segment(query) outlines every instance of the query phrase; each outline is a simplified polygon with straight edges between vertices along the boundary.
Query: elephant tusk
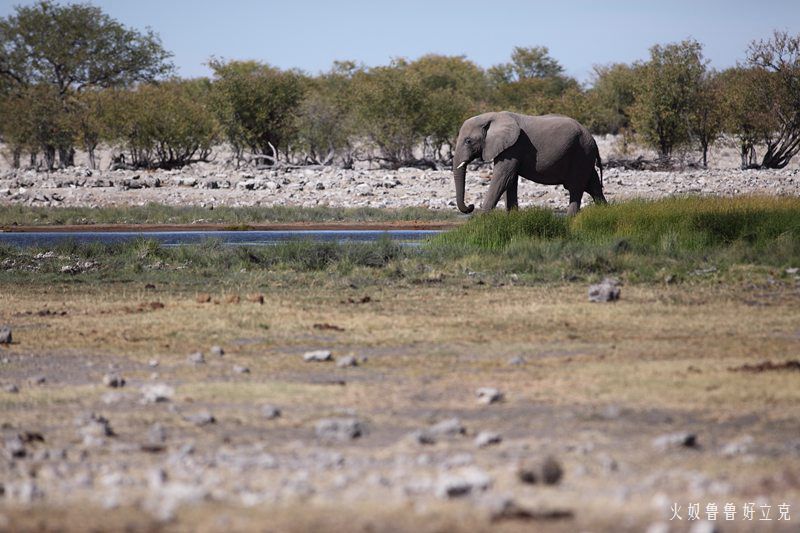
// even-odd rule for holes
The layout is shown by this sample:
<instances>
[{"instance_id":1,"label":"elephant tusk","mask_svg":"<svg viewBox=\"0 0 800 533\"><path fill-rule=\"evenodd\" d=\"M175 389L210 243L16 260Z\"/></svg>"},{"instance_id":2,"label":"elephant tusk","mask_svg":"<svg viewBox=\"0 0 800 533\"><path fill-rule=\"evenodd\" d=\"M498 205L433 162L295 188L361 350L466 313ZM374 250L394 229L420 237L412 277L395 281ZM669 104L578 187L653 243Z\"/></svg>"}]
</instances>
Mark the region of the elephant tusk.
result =
<instances>
[{"instance_id":1,"label":"elephant tusk","mask_svg":"<svg viewBox=\"0 0 800 533\"><path fill-rule=\"evenodd\" d=\"M457 169L460 169L467 165L467 162L463 162L459 165L458 165Z\"/></svg>"}]
</instances>

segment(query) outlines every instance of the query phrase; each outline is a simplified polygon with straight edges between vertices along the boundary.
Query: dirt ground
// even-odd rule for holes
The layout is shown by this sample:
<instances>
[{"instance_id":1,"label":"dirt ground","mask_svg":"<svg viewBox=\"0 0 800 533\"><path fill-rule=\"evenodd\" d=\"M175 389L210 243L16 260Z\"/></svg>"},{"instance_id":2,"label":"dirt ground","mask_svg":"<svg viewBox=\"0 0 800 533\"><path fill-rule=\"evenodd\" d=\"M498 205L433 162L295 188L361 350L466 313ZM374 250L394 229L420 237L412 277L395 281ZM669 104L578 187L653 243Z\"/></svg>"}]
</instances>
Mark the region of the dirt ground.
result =
<instances>
[{"instance_id":1,"label":"dirt ground","mask_svg":"<svg viewBox=\"0 0 800 533\"><path fill-rule=\"evenodd\" d=\"M13 326L13 344L0 346L0 417L5 446L0 472L0 530L263 531L517 531L689 531L687 508L696 502L704 520L712 503L718 506L717 526L723 531L796 531L800 512L800 373L791 363L800 353L800 286L791 282L735 285L623 286L619 302L588 304L584 285L538 286L497 285L474 278L467 282L361 288L317 280L302 284L270 282L218 291L123 283L111 285L1 286L0 323ZM337 362L351 354L359 366L341 367L335 362L304 362L304 352L329 349ZM157 383L173 389L166 402L147 403L145 397ZM327 418L358 431L331 436L317 426ZM475 392L482 387L498 388L503 400L489 404L479 402ZM429 428L455 416L463 427L446 434ZM481 432L497 432L502 441L480 448L474 441ZM111 388L102 383L108 373L123 377L125 387ZM564 472L553 484L541 482L549 467ZM743 505L755 504L754 522L743 519ZM535 472L536 484L521 481L520 469ZM722 508L735 504L735 520L725 520ZM203 351L205 363L191 362L190 353ZM779 520L781 505L788 506L791 521ZM771 521L761 521L762 506L770 506ZM271 418L267 405L277 407L282 415ZM222 357L211 352L212 344L224 348ZM675 504L683 520L670 520Z\"/></svg>"}]
</instances>

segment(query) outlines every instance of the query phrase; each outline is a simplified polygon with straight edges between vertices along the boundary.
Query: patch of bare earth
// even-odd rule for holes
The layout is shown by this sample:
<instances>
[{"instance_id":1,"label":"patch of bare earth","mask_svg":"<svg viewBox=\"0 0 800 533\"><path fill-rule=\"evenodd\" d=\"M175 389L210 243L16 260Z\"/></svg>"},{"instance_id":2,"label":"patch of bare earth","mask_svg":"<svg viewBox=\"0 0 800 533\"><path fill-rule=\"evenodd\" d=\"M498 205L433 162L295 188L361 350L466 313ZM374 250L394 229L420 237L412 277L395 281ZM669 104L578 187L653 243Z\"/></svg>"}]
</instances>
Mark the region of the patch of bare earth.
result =
<instances>
[{"instance_id":1,"label":"patch of bare earth","mask_svg":"<svg viewBox=\"0 0 800 533\"><path fill-rule=\"evenodd\" d=\"M727 531L750 531L752 524L740 519L743 503L770 503L774 519L765 530L792 531L800 504L800 373L789 371L729 371L768 361L779 367L800 354L800 296L795 289L698 286L624 286L620 301L609 304L588 304L584 285L487 287L446 284L359 289L311 285L277 288L241 287L241 299L207 289L210 299L165 287L148 290L126 284L106 286L0 287L0 323L13 327L13 344L0 346L0 414L4 444L0 473L0 530L81 530L480 531L579 530L640 531L657 522L669 523L673 503L681 505L684 522L688 503L737 504L737 520L718 523ZM553 457L563 474L551 485L542 463ZM304 353L329 349L335 361L305 362ZM478 401L477 389L496 388L500 401ZM106 387L103 377L111 373L125 378L124 387ZM792 522L777 521L779 504L790 504ZM534 483L524 482L519 472L530 464ZM444 430L435 424L455 418L461 426ZM245 297L256 292L263 294L263 305ZM336 365L350 355L356 366ZM756 290L761 305L750 305Z\"/></svg>"}]
</instances>

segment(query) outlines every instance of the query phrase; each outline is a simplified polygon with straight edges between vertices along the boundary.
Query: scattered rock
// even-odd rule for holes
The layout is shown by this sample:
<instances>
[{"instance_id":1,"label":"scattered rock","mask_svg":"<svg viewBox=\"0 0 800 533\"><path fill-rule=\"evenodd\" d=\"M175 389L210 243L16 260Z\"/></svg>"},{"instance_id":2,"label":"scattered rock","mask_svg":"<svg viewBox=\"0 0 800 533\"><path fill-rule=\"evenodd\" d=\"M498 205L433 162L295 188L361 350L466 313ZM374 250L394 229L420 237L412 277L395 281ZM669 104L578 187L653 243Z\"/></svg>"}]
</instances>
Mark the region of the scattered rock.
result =
<instances>
[{"instance_id":1,"label":"scattered rock","mask_svg":"<svg viewBox=\"0 0 800 533\"><path fill-rule=\"evenodd\" d=\"M8 459L23 458L27 455L25 444L18 434L5 438L4 453Z\"/></svg>"},{"instance_id":2,"label":"scattered rock","mask_svg":"<svg viewBox=\"0 0 800 533\"><path fill-rule=\"evenodd\" d=\"M165 428L159 423L153 423L149 428L147 432L147 440L148 444L157 444L159 445L165 443L167 436Z\"/></svg>"},{"instance_id":3,"label":"scattered rock","mask_svg":"<svg viewBox=\"0 0 800 533\"><path fill-rule=\"evenodd\" d=\"M124 378L118 373L113 372L111 373L106 373L103 377L102 381L105 386L113 388L120 388L124 386L126 382Z\"/></svg>"},{"instance_id":4,"label":"scattered rock","mask_svg":"<svg viewBox=\"0 0 800 533\"><path fill-rule=\"evenodd\" d=\"M508 364L515 366L519 366L525 364L525 359L520 356L516 356L511 358L508 362Z\"/></svg>"},{"instance_id":5,"label":"scattered rock","mask_svg":"<svg viewBox=\"0 0 800 533\"><path fill-rule=\"evenodd\" d=\"M187 362L196 365L205 364L205 360L204 356L202 352L195 352L190 354L187 358Z\"/></svg>"},{"instance_id":6,"label":"scattered rock","mask_svg":"<svg viewBox=\"0 0 800 533\"><path fill-rule=\"evenodd\" d=\"M466 496L487 490L490 486L492 481L488 474L482 470L475 467L467 467L457 473L447 473L440 476L436 483L435 493L438 498L448 499Z\"/></svg>"},{"instance_id":7,"label":"scattered rock","mask_svg":"<svg viewBox=\"0 0 800 533\"><path fill-rule=\"evenodd\" d=\"M482 448L492 445L498 444L502 442L502 436L499 434L494 432L482 431L476 437L474 442L477 447Z\"/></svg>"},{"instance_id":8,"label":"scattered rock","mask_svg":"<svg viewBox=\"0 0 800 533\"><path fill-rule=\"evenodd\" d=\"M612 278L604 278L601 283L589 286L588 297L590 302L601 303L619 300L620 294L619 281Z\"/></svg>"},{"instance_id":9,"label":"scattered rock","mask_svg":"<svg viewBox=\"0 0 800 533\"><path fill-rule=\"evenodd\" d=\"M159 362L158 360L154 358L149 360L148 365L150 368L154 368L159 366Z\"/></svg>"},{"instance_id":10,"label":"scattered rock","mask_svg":"<svg viewBox=\"0 0 800 533\"><path fill-rule=\"evenodd\" d=\"M143 401L146 403L154 403L167 402L171 400L175 393L175 389L172 387L163 383L155 383L153 384L142 386Z\"/></svg>"},{"instance_id":11,"label":"scattered rock","mask_svg":"<svg viewBox=\"0 0 800 533\"><path fill-rule=\"evenodd\" d=\"M353 356L345 356L341 358L336 363L337 367L354 367L358 366L358 360Z\"/></svg>"},{"instance_id":12,"label":"scattered rock","mask_svg":"<svg viewBox=\"0 0 800 533\"><path fill-rule=\"evenodd\" d=\"M327 350L318 350L316 351L312 351L306 352L303 356L304 362L326 362L334 360L331 351Z\"/></svg>"},{"instance_id":13,"label":"scattered rock","mask_svg":"<svg viewBox=\"0 0 800 533\"><path fill-rule=\"evenodd\" d=\"M315 425L315 433L318 438L324 441L340 441L340 442L352 440L363 436L363 427L360 421L354 418L332 418L319 420Z\"/></svg>"},{"instance_id":14,"label":"scattered rock","mask_svg":"<svg viewBox=\"0 0 800 533\"><path fill-rule=\"evenodd\" d=\"M211 354L215 356L220 357L224 356L225 352L222 347L218 346L219 345L214 345L209 350Z\"/></svg>"},{"instance_id":15,"label":"scattered rock","mask_svg":"<svg viewBox=\"0 0 800 533\"><path fill-rule=\"evenodd\" d=\"M524 483L531 484L541 483L551 485L557 484L563 476L563 469L561 465L555 458L549 456L540 461L524 461L519 464L517 470L517 476L520 481Z\"/></svg>"},{"instance_id":16,"label":"scattered rock","mask_svg":"<svg viewBox=\"0 0 800 533\"><path fill-rule=\"evenodd\" d=\"M28 379L28 383L32 385L42 385L46 383L46 377L42 375L37 375Z\"/></svg>"},{"instance_id":17,"label":"scattered rock","mask_svg":"<svg viewBox=\"0 0 800 533\"><path fill-rule=\"evenodd\" d=\"M479 389L475 392L478 398L478 402L487 405L495 403L500 402L504 399L504 396L497 388L484 387Z\"/></svg>"},{"instance_id":18,"label":"scattered rock","mask_svg":"<svg viewBox=\"0 0 800 533\"><path fill-rule=\"evenodd\" d=\"M203 410L193 414L184 416L184 419L189 422L196 426L200 427L216 423L215 417L207 410Z\"/></svg>"},{"instance_id":19,"label":"scattered rock","mask_svg":"<svg viewBox=\"0 0 800 533\"><path fill-rule=\"evenodd\" d=\"M0 327L0 344L12 344L12 331L10 326L4 325Z\"/></svg>"},{"instance_id":20,"label":"scattered rock","mask_svg":"<svg viewBox=\"0 0 800 533\"><path fill-rule=\"evenodd\" d=\"M248 367L240 365L234 365L233 368L234 373L243 374L248 374L250 373L250 369Z\"/></svg>"},{"instance_id":21,"label":"scattered rock","mask_svg":"<svg viewBox=\"0 0 800 533\"><path fill-rule=\"evenodd\" d=\"M279 418L282 414L281 409L271 404L261 406L261 414L264 418L268 419L272 419Z\"/></svg>"},{"instance_id":22,"label":"scattered rock","mask_svg":"<svg viewBox=\"0 0 800 533\"><path fill-rule=\"evenodd\" d=\"M721 450L721 453L726 456L744 455L752 451L754 443L754 438L749 435L745 435L724 445Z\"/></svg>"},{"instance_id":23,"label":"scattered rock","mask_svg":"<svg viewBox=\"0 0 800 533\"><path fill-rule=\"evenodd\" d=\"M653 447L660 450L666 450L672 448L696 448L698 445L696 433L678 432L676 433L666 434L655 438L652 442Z\"/></svg>"},{"instance_id":24,"label":"scattered rock","mask_svg":"<svg viewBox=\"0 0 800 533\"><path fill-rule=\"evenodd\" d=\"M82 436L84 445L89 446L98 446L104 444L106 436L107 438L115 435L108 419L102 416L92 413L87 420L80 421L81 425L80 434Z\"/></svg>"},{"instance_id":25,"label":"scattered rock","mask_svg":"<svg viewBox=\"0 0 800 533\"><path fill-rule=\"evenodd\" d=\"M498 496L500 497L490 498L485 504L488 509L490 521L495 522L509 520L557 520L570 519L574 517L573 511L566 509L531 509L520 505L511 498L507 496Z\"/></svg>"},{"instance_id":26,"label":"scattered rock","mask_svg":"<svg viewBox=\"0 0 800 533\"><path fill-rule=\"evenodd\" d=\"M452 418L443 420L427 428L415 431L412 435L412 439L416 442L423 445L434 444L441 438L450 438L465 435L466 429L458 418Z\"/></svg>"},{"instance_id":27,"label":"scattered rock","mask_svg":"<svg viewBox=\"0 0 800 533\"><path fill-rule=\"evenodd\" d=\"M3 392L11 394L14 394L19 393L19 389L17 385L15 384L4 384L2 387Z\"/></svg>"}]
</instances>

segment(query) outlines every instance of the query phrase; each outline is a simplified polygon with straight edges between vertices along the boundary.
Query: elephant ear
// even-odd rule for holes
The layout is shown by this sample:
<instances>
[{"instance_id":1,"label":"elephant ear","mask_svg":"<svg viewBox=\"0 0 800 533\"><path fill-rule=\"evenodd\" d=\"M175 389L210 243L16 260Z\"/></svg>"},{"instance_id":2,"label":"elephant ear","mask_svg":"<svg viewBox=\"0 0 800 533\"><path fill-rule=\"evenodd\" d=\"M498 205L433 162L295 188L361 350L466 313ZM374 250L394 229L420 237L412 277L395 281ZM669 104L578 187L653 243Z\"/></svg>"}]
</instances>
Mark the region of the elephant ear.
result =
<instances>
[{"instance_id":1,"label":"elephant ear","mask_svg":"<svg viewBox=\"0 0 800 533\"><path fill-rule=\"evenodd\" d=\"M482 159L487 162L492 161L502 152L513 145L517 140L520 134L520 128L513 116L508 113L498 113L489 123L482 154Z\"/></svg>"}]
</instances>

